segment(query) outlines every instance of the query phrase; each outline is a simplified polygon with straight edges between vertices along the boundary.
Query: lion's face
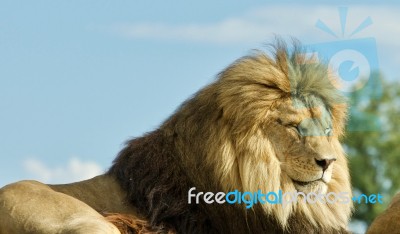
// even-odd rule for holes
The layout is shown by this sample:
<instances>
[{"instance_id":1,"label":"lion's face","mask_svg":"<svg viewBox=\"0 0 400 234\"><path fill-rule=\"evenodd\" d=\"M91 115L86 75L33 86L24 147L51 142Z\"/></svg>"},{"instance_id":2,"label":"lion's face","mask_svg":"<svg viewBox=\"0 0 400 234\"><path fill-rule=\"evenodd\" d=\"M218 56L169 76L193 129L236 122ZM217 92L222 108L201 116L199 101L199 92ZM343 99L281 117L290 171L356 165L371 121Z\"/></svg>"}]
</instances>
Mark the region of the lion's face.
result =
<instances>
[{"instance_id":1,"label":"lion's face","mask_svg":"<svg viewBox=\"0 0 400 234\"><path fill-rule=\"evenodd\" d=\"M331 180L337 156L331 144L333 140L333 134L331 113L323 102L318 98L313 96L303 100L296 98L291 98L283 102L272 111L269 129L270 132L269 137L276 153L276 156L280 162L282 172L288 176L293 182L295 188L299 191L307 193L311 192L320 193L326 193Z\"/></svg>"}]
</instances>

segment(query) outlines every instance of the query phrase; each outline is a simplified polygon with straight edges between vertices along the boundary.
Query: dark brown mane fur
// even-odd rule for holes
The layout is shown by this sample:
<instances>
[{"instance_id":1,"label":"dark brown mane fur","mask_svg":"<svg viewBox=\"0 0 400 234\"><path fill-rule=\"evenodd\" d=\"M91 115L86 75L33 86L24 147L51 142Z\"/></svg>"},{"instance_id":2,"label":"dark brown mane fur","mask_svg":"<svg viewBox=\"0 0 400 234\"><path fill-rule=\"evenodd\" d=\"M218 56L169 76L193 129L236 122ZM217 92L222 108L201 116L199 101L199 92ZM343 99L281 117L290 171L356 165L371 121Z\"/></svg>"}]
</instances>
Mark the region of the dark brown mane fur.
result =
<instances>
[{"instance_id":1,"label":"dark brown mane fur","mask_svg":"<svg viewBox=\"0 0 400 234\"><path fill-rule=\"evenodd\" d=\"M239 233L321 233L314 229L312 225L297 219L295 215L289 219L290 227L285 232L274 219L265 215L259 207L254 210L247 210L227 204L220 205L204 204L195 205L187 203L187 192L191 187L195 187L200 191L218 191L215 187L216 182L211 177L203 186L197 185L187 177L186 173L179 165L174 156L175 149L172 144L174 136L163 135L160 129L143 137L129 141L127 146L119 155L109 173L117 177L123 187L128 193L128 199L141 213L150 220L150 224L154 226L170 225L176 229L178 233L230 233L234 234Z\"/></svg>"}]
</instances>

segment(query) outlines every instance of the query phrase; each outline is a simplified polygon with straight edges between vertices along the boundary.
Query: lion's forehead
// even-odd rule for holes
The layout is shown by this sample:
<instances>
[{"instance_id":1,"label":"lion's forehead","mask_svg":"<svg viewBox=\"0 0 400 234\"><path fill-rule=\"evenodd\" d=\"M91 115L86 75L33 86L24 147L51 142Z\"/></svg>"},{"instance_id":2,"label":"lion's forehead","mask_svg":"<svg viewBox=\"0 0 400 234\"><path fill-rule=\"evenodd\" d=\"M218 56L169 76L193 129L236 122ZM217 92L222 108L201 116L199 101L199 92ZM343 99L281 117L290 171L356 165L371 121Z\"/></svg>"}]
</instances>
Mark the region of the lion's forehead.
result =
<instances>
[{"instance_id":1,"label":"lion's forehead","mask_svg":"<svg viewBox=\"0 0 400 234\"><path fill-rule=\"evenodd\" d=\"M285 104L283 108L280 108L280 112L285 115L285 123L291 125L289 124L297 125L302 132L306 136L325 136L332 131L332 118L331 113L328 106L324 103L322 99L316 96L311 95L304 97L293 97Z\"/></svg>"}]
</instances>

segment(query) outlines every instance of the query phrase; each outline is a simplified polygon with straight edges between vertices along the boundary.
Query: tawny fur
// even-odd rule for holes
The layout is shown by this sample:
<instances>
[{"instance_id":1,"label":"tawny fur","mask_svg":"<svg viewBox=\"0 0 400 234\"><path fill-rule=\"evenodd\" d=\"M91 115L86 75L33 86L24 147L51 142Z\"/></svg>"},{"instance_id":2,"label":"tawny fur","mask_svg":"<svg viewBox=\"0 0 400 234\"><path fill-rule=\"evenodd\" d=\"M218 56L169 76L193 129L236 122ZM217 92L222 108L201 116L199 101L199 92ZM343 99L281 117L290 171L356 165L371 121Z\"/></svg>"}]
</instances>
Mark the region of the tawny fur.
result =
<instances>
[{"instance_id":1,"label":"tawny fur","mask_svg":"<svg viewBox=\"0 0 400 234\"><path fill-rule=\"evenodd\" d=\"M393 233L400 233L400 193L397 193L393 198L391 202L385 211L377 217L374 220L367 232L367 234L372 234Z\"/></svg>"}]
</instances>

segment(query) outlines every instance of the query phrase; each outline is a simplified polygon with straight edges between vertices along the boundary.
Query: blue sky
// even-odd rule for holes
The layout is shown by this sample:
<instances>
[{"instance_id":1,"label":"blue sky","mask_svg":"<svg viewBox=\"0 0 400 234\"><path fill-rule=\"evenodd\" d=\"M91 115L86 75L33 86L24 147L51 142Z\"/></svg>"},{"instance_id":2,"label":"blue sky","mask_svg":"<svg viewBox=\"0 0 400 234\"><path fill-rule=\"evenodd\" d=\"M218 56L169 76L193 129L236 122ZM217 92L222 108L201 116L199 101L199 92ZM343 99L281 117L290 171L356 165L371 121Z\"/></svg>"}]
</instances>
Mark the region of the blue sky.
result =
<instances>
[{"instance_id":1,"label":"blue sky","mask_svg":"<svg viewBox=\"0 0 400 234\"><path fill-rule=\"evenodd\" d=\"M399 80L400 48L400 8L395 2L355 1L282 1L244 1L232 3L232 1L117 1L92 0L88 1L0 1L0 186L22 179L35 179L50 183L70 182L90 177L105 171L127 139L140 135L155 128L174 111L177 106L197 90L212 80L224 67L253 49L263 49L265 44L272 41L274 34L298 37L304 44L325 43L350 39L375 38L379 68L388 79ZM346 33L342 37L338 10L339 6L348 6ZM358 26L366 17L371 17L373 24L349 38L348 34ZM314 26L319 19L339 35L338 39Z\"/></svg>"},{"instance_id":2,"label":"blue sky","mask_svg":"<svg viewBox=\"0 0 400 234\"><path fill-rule=\"evenodd\" d=\"M319 19L331 27L333 31L340 32L338 6L348 6L347 28L354 28L370 15L374 23L358 34L355 38L372 37L376 39L380 68L388 79L399 79L400 47L399 6L389 2L374 4L364 1L343 5L349 2L331 1L326 6L318 1L284 1L279 4L266 1L240 2L233 4L227 1L207 2L167 1L156 1L136 3L132 1L121 1L117 4L105 1L1 1L0 6L0 186L21 179L31 178L53 183L64 182L83 178L106 170L115 156L122 147L125 140L156 128L183 101L201 87L214 79L215 75L234 60L246 54L252 49L262 49L266 43L270 42L275 34L296 36L305 44L322 43L339 40L315 27L315 23Z\"/></svg>"}]
</instances>

